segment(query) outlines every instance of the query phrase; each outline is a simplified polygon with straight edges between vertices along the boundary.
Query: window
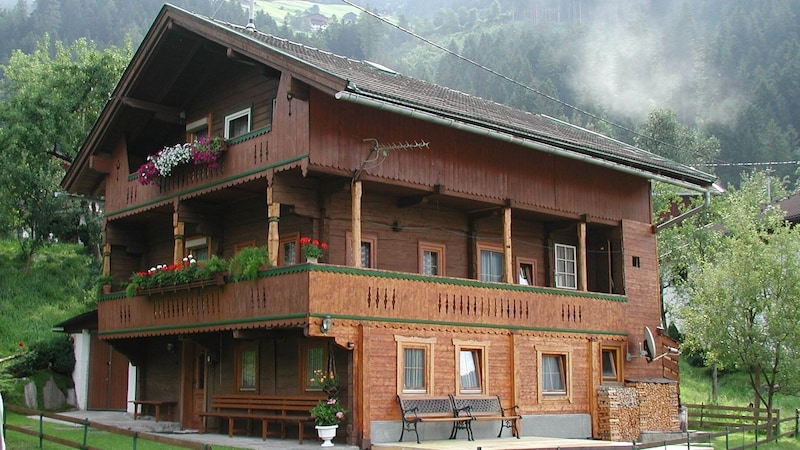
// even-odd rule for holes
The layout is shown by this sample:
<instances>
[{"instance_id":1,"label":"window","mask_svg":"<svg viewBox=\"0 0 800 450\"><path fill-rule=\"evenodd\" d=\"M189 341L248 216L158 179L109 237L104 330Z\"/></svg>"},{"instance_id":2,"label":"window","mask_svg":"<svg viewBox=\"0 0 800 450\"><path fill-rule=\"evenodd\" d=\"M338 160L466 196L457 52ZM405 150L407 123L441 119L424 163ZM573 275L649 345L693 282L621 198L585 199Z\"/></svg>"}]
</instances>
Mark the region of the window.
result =
<instances>
[{"instance_id":1,"label":"window","mask_svg":"<svg viewBox=\"0 0 800 450\"><path fill-rule=\"evenodd\" d=\"M187 123L186 128L186 138L187 142L191 142L198 139L202 137L206 137L210 135L209 126L210 122L210 115Z\"/></svg>"},{"instance_id":2,"label":"window","mask_svg":"<svg viewBox=\"0 0 800 450\"><path fill-rule=\"evenodd\" d=\"M426 275L439 276L444 276L445 249L444 245L424 242L419 242L418 247L419 273Z\"/></svg>"},{"instance_id":3,"label":"window","mask_svg":"<svg viewBox=\"0 0 800 450\"><path fill-rule=\"evenodd\" d=\"M557 348L547 348L537 351L539 384L539 401L565 401L572 402L571 381L571 351L567 350L563 350Z\"/></svg>"},{"instance_id":4,"label":"window","mask_svg":"<svg viewBox=\"0 0 800 450\"><path fill-rule=\"evenodd\" d=\"M435 338L420 338L404 337L394 336L397 343L397 365L398 393L416 393L423 394L432 392L433 369L432 348Z\"/></svg>"},{"instance_id":5,"label":"window","mask_svg":"<svg viewBox=\"0 0 800 450\"><path fill-rule=\"evenodd\" d=\"M502 282L504 273L503 267L504 261L503 252L501 246L497 245L486 244L478 243L478 254L479 258L478 265L479 280L487 282Z\"/></svg>"},{"instance_id":6,"label":"window","mask_svg":"<svg viewBox=\"0 0 800 450\"><path fill-rule=\"evenodd\" d=\"M566 394L566 388L564 355L542 355L542 365L541 369L542 375L542 391L545 393Z\"/></svg>"},{"instance_id":7,"label":"window","mask_svg":"<svg viewBox=\"0 0 800 450\"><path fill-rule=\"evenodd\" d=\"M225 118L224 139L230 139L248 133L251 129L251 112L250 107L226 116Z\"/></svg>"},{"instance_id":8,"label":"window","mask_svg":"<svg viewBox=\"0 0 800 450\"><path fill-rule=\"evenodd\" d=\"M561 288L577 289L576 249L575 246L560 244L555 244L555 281L556 287Z\"/></svg>"},{"instance_id":9,"label":"window","mask_svg":"<svg viewBox=\"0 0 800 450\"><path fill-rule=\"evenodd\" d=\"M621 367L620 358L621 353L619 348L615 347L603 347L601 352L602 356L602 378L603 382L622 383L622 378L619 368Z\"/></svg>"},{"instance_id":10,"label":"window","mask_svg":"<svg viewBox=\"0 0 800 450\"><path fill-rule=\"evenodd\" d=\"M293 234L282 236L279 243L279 253L278 257L280 266L287 266L297 264L299 259L299 240L300 236L298 232Z\"/></svg>"},{"instance_id":11,"label":"window","mask_svg":"<svg viewBox=\"0 0 800 450\"><path fill-rule=\"evenodd\" d=\"M303 366L301 372L303 375L303 383L305 391L321 391L321 387L316 380L316 374L327 372L327 362L328 356L326 346L321 344L309 344L301 347L301 361L303 361Z\"/></svg>"},{"instance_id":12,"label":"window","mask_svg":"<svg viewBox=\"0 0 800 450\"><path fill-rule=\"evenodd\" d=\"M457 382L457 390L460 394L481 393L487 391L486 371L487 363L486 359L488 343L482 342L453 340L456 352L456 373L459 374Z\"/></svg>"},{"instance_id":13,"label":"window","mask_svg":"<svg viewBox=\"0 0 800 450\"><path fill-rule=\"evenodd\" d=\"M528 285L532 286L535 285L535 261L530 259L521 258L517 258L517 283L521 285Z\"/></svg>"},{"instance_id":14,"label":"window","mask_svg":"<svg viewBox=\"0 0 800 450\"><path fill-rule=\"evenodd\" d=\"M258 347L256 343L239 344L236 349L236 363L238 390L249 392L258 390Z\"/></svg>"},{"instance_id":15,"label":"window","mask_svg":"<svg viewBox=\"0 0 800 450\"><path fill-rule=\"evenodd\" d=\"M185 245L185 250L188 255L192 255L193 258L198 261L203 260L208 260L211 255L211 238L204 236L197 236L186 240Z\"/></svg>"},{"instance_id":16,"label":"window","mask_svg":"<svg viewBox=\"0 0 800 450\"><path fill-rule=\"evenodd\" d=\"M377 237L373 235L362 235L360 252L361 264L361 268L377 268L376 254L377 242ZM352 236L351 232L346 232L346 251L348 255L348 264L352 265L353 263L351 247Z\"/></svg>"}]
</instances>

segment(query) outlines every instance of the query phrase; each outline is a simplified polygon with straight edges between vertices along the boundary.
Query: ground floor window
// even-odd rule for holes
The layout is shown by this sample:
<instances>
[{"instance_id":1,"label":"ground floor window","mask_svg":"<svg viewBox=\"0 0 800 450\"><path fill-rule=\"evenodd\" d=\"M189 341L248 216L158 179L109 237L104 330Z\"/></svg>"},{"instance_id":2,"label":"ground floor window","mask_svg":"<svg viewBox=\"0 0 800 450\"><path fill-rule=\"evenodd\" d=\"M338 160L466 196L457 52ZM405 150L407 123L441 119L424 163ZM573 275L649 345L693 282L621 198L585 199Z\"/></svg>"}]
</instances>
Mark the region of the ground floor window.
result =
<instances>
[{"instance_id":1,"label":"ground floor window","mask_svg":"<svg viewBox=\"0 0 800 450\"><path fill-rule=\"evenodd\" d=\"M434 338L420 338L396 336L397 348L397 365L398 393L413 394L424 394L432 392L433 369L433 350Z\"/></svg>"},{"instance_id":2,"label":"ground floor window","mask_svg":"<svg viewBox=\"0 0 800 450\"><path fill-rule=\"evenodd\" d=\"M454 340L454 344L456 353L456 373L459 375L457 379L457 392L461 394L477 394L487 392L487 354L488 343L480 341L468 341Z\"/></svg>"},{"instance_id":3,"label":"ground floor window","mask_svg":"<svg viewBox=\"0 0 800 450\"><path fill-rule=\"evenodd\" d=\"M237 345L235 353L236 359L236 365L238 388L239 391L248 392L258 390L258 345L254 341Z\"/></svg>"},{"instance_id":4,"label":"ground floor window","mask_svg":"<svg viewBox=\"0 0 800 450\"><path fill-rule=\"evenodd\" d=\"M571 363L572 365L571 352L568 350L563 350L557 348L542 348L537 351L537 355L539 378L539 401L563 400L567 400L571 402Z\"/></svg>"}]
</instances>

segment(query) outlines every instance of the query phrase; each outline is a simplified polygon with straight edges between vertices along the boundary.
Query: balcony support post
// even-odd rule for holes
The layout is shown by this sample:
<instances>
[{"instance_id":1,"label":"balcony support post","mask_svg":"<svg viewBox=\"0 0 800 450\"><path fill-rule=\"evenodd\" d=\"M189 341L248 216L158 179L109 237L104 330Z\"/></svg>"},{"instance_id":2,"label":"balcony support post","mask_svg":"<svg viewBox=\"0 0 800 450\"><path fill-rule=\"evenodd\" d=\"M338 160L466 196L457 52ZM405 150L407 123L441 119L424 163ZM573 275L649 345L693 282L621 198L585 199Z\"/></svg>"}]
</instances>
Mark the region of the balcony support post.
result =
<instances>
[{"instance_id":1,"label":"balcony support post","mask_svg":"<svg viewBox=\"0 0 800 450\"><path fill-rule=\"evenodd\" d=\"M180 264L183 260L185 248L185 223L179 220L179 215L176 210L173 214L173 226L174 244L173 263Z\"/></svg>"},{"instance_id":2,"label":"balcony support post","mask_svg":"<svg viewBox=\"0 0 800 450\"><path fill-rule=\"evenodd\" d=\"M515 276L513 263L512 246L512 239L511 232L512 228L511 224L512 220L510 207L505 207L503 210L503 247L504 269L504 278L506 283L513 284Z\"/></svg>"},{"instance_id":3,"label":"balcony support post","mask_svg":"<svg viewBox=\"0 0 800 450\"><path fill-rule=\"evenodd\" d=\"M361 268L361 258L360 254L361 244L361 211L362 185L360 180L354 180L351 184L351 214L352 240L351 244L352 254L352 267Z\"/></svg>"},{"instance_id":4,"label":"balcony support post","mask_svg":"<svg viewBox=\"0 0 800 450\"><path fill-rule=\"evenodd\" d=\"M107 242L103 244L102 257L102 275L109 275L111 272L110 262L111 252L111 244Z\"/></svg>"},{"instance_id":5,"label":"balcony support post","mask_svg":"<svg viewBox=\"0 0 800 450\"><path fill-rule=\"evenodd\" d=\"M268 250L270 263L272 267L278 266L278 256L280 244L279 222L280 218L280 203L274 202L274 195L273 188L270 184L266 190L268 214L268 234L267 238L268 244Z\"/></svg>"},{"instance_id":6,"label":"balcony support post","mask_svg":"<svg viewBox=\"0 0 800 450\"><path fill-rule=\"evenodd\" d=\"M583 291L588 291L587 280L588 275L587 270L587 246L586 242L587 234L587 224L585 220L578 223L577 230L578 238L577 261L578 290Z\"/></svg>"}]
</instances>

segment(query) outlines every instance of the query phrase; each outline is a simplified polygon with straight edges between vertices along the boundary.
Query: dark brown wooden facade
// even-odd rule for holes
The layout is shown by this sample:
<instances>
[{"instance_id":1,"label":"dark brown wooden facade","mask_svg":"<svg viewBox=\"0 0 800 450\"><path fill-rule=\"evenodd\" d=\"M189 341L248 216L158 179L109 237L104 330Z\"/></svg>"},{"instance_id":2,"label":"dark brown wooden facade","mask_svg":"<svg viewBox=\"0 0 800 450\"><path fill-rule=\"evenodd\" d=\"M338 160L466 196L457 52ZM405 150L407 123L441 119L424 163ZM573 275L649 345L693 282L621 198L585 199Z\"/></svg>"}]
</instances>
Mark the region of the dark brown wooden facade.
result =
<instances>
[{"instance_id":1,"label":"dark brown wooden facade","mask_svg":"<svg viewBox=\"0 0 800 450\"><path fill-rule=\"evenodd\" d=\"M362 446L397 438L401 424L396 396L403 391L401 359L404 345L423 347L428 353L426 393L440 395L458 392L459 349L479 349L482 359L480 392L500 395L505 405L518 404L523 418L522 432L539 417L578 415L590 418L583 437L598 436L597 391L603 384L676 377L674 358L649 363L640 353L643 327L657 329L661 319L655 232L651 222L649 175L703 188L711 179L682 167L662 171L596 148L582 156L568 126L542 143L495 128L493 120L451 118L434 105L427 109L361 97L357 84L324 65L331 56L305 47L290 55L246 31L165 6L63 183L71 192L106 196L104 269L119 279L157 264L180 260L192 239L207 239L209 252L228 259L243 245L269 245L273 265L253 281L229 280L222 286L127 297L120 293L104 296L99 304L99 335L136 364L140 398L178 401L179 420L192 428L214 393L243 391L266 394L319 395L308 387L307 348L320 347L342 380L341 395L349 412L339 437ZM226 114L243 109L251 111L249 132L231 139L218 169L185 165L156 185L141 185L134 173L148 154L186 139L186 124L206 120L210 136L223 136ZM330 244L321 265L286 259L283 244L296 244L304 235ZM576 248L575 289L556 288L555 244ZM566 387L556 395L542 391L541 360L548 355L563 356ZM481 252L485 248L502 255L502 281L481 282ZM258 376L244 387L241 377L242 353L253 348ZM435 248L440 263L437 276L421 274L421 254ZM369 268L350 255L368 242ZM614 377L604 374L604 356L613 354ZM525 286L518 281L521 266L533 269ZM336 59L346 73L356 61Z\"/></svg>"}]
</instances>

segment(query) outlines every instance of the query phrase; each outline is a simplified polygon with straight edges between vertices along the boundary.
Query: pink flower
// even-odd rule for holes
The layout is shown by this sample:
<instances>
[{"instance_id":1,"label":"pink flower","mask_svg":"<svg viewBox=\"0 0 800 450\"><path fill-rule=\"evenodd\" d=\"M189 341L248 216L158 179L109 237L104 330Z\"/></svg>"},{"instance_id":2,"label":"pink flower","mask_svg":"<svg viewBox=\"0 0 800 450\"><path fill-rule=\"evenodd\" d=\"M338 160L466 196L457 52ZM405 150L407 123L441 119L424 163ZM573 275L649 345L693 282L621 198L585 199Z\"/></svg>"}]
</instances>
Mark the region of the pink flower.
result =
<instances>
[{"instance_id":1,"label":"pink flower","mask_svg":"<svg viewBox=\"0 0 800 450\"><path fill-rule=\"evenodd\" d=\"M339 412L337 412L336 415L337 419L343 419L344 415L341 411Z\"/></svg>"}]
</instances>

